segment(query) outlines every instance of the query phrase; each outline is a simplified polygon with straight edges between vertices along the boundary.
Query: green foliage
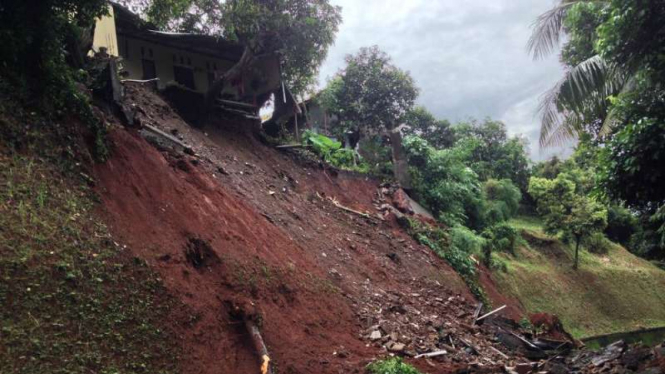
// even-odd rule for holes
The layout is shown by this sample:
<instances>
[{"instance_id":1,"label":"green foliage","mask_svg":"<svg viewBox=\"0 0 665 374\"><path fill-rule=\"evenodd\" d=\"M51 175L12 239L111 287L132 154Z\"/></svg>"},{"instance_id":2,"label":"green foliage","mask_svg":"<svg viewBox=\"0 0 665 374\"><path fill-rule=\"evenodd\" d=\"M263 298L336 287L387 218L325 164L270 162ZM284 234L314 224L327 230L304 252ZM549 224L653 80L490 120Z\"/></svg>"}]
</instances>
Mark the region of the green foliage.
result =
<instances>
[{"instance_id":1,"label":"green foliage","mask_svg":"<svg viewBox=\"0 0 665 374\"><path fill-rule=\"evenodd\" d=\"M401 358L397 357L389 358L390 359L376 361L372 363L367 366L367 372L370 374L420 374L420 372L412 366L408 364L403 362Z\"/></svg>"},{"instance_id":2,"label":"green foliage","mask_svg":"<svg viewBox=\"0 0 665 374\"><path fill-rule=\"evenodd\" d=\"M568 38L566 45L562 49L561 59L568 67L573 67L592 57L596 54L594 46L597 40L596 29L606 20L608 13L603 11L604 5L596 2L580 2L571 7L566 16L564 21L564 25Z\"/></svg>"},{"instance_id":3,"label":"green foliage","mask_svg":"<svg viewBox=\"0 0 665 374\"><path fill-rule=\"evenodd\" d=\"M529 163L527 153L528 145L525 140L516 137L508 138L505 124L499 121L487 119L482 122L473 121L459 124L453 127L455 139L465 142L470 147L464 158L465 164L474 170L482 181L489 179L510 179L522 192L526 192L529 175Z\"/></svg>"},{"instance_id":4,"label":"green foliage","mask_svg":"<svg viewBox=\"0 0 665 374\"><path fill-rule=\"evenodd\" d=\"M663 139L665 135L665 89L650 89L645 82L641 81L637 90L623 95L616 103L617 116L621 118L623 125L609 140L600 154L599 186L612 198L624 201L628 206L641 210L652 212L665 203L665 168L665 143Z\"/></svg>"},{"instance_id":5,"label":"green foliage","mask_svg":"<svg viewBox=\"0 0 665 374\"><path fill-rule=\"evenodd\" d=\"M92 192L80 181L64 177L56 167L40 158L31 158L1 153L0 159L0 273L0 337L3 347L0 351L0 365L3 373L80 373L85 372L108 373L175 373L179 349L175 338L167 327L175 304L163 287L160 278L147 267L145 262L129 258L113 242L105 226L96 220Z\"/></svg>"},{"instance_id":6,"label":"green foliage","mask_svg":"<svg viewBox=\"0 0 665 374\"><path fill-rule=\"evenodd\" d=\"M416 136L405 137L404 144L413 179L414 189L420 202L426 205L439 220L451 226L458 224L465 224L472 228L481 227L483 223L484 201L481 187L477 174L463 163L469 151L468 141L458 142L454 148L439 150L434 149L424 140Z\"/></svg>"},{"instance_id":7,"label":"green foliage","mask_svg":"<svg viewBox=\"0 0 665 374\"><path fill-rule=\"evenodd\" d=\"M511 225L507 221L493 226L484 231L483 234L487 239L493 251L497 251L506 252L515 255L516 248L518 243L521 239L519 232Z\"/></svg>"},{"instance_id":8,"label":"green foliage","mask_svg":"<svg viewBox=\"0 0 665 374\"><path fill-rule=\"evenodd\" d=\"M442 229L424 224L417 220L412 220L409 220L409 234L421 244L427 246L439 256L448 262L455 271L460 275L474 295L485 302L487 302L487 298L484 292L478 283L477 279L476 264L470 255L479 254L483 247L485 240L463 226L459 226L452 228L448 233Z\"/></svg>"},{"instance_id":9,"label":"green foliage","mask_svg":"<svg viewBox=\"0 0 665 374\"><path fill-rule=\"evenodd\" d=\"M632 235L638 231L638 218L629 210L622 206L614 204L608 205L608 224L605 230L605 233L609 239L620 244L627 245Z\"/></svg>"},{"instance_id":10,"label":"green foliage","mask_svg":"<svg viewBox=\"0 0 665 374\"><path fill-rule=\"evenodd\" d=\"M361 48L357 54L346 56L346 68L339 72L325 91L324 96L325 106L331 113L338 116L341 128L345 130L356 130L361 129L363 133L374 133L393 128L398 125L406 113L412 106L418 94L418 90L412 77L406 72L393 65L388 55L376 46Z\"/></svg>"},{"instance_id":11,"label":"green foliage","mask_svg":"<svg viewBox=\"0 0 665 374\"><path fill-rule=\"evenodd\" d=\"M612 243L607 239L603 233L599 232L595 232L590 235L584 238L582 244L590 253L599 254L607 254L611 248Z\"/></svg>"},{"instance_id":12,"label":"green foliage","mask_svg":"<svg viewBox=\"0 0 665 374\"><path fill-rule=\"evenodd\" d=\"M424 139L435 148L439 149L451 147L455 142L455 135L450 123L446 120L437 120L425 107L418 106L408 111L405 116L403 121L409 127L404 131L405 135L416 135Z\"/></svg>"},{"instance_id":13,"label":"green foliage","mask_svg":"<svg viewBox=\"0 0 665 374\"><path fill-rule=\"evenodd\" d=\"M102 160L106 157L107 151L104 143L105 127L93 114L88 97L78 86L82 81L81 69L86 51L81 48L81 37L87 33L93 25L96 18L106 13L108 4L105 0L50 0L38 1L8 0L0 4L0 37L3 41L0 45L0 81L4 82L0 89L0 93L23 105L29 105L39 116L57 120L63 120L70 115L76 117L86 125L92 136L96 158Z\"/></svg>"},{"instance_id":14,"label":"green foliage","mask_svg":"<svg viewBox=\"0 0 665 374\"><path fill-rule=\"evenodd\" d=\"M302 135L303 143L306 145L311 145L313 148L315 153L327 162L336 167L362 172L368 172L368 167L364 162L356 163L355 157L359 157L353 149L342 148L341 142L336 141L324 135L315 133L307 129Z\"/></svg>"},{"instance_id":15,"label":"green foliage","mask_svg":"<svg viewBox=\"0 0 665 374\"><path fill-rule=\"evenodd\" d=\"M490 179L485 182L483 187L488 203L487 216L486 221L494 223L506 221L513 217L517 214L522 195L519 189L508 179L497 180Z\"/></svg>"},{"instance_id":16,"label":"green foliage","mask_svg":"<svg viewBox=\"0 0 665 374\"><path fill-rule=\"evenodd\" d=\"M587 196L580 194L578 187L568 174L562 173L552 180L534 177L530 178L529 193L537 203L538 212L543 216L545 232L554 235L561 233L572 236L576 242L576 252L574 268L578 266L578 252L580 241L595 232L603 230L607 224L607 210L601 205Z\"/></svg>"}]
</instances>

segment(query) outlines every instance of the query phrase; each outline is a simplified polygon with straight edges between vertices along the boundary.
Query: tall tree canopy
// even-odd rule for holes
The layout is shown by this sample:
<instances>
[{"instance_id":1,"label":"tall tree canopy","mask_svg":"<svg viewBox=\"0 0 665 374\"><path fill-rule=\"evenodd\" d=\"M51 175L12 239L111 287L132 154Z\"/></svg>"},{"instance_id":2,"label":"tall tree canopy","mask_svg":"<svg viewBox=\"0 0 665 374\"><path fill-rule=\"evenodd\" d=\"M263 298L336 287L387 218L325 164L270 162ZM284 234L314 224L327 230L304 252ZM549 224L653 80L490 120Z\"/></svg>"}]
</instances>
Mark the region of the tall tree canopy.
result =
<instances>
[{"instance_id":1,"label":"tall tree canopy","mask_svg":"<svg viewBox=\"0 0 665 374\"><path fill-rule=\"evenodd\" d=\"M331 112L338 115L343 128L356 130L377 131L390 130L400 125L408 111L412 108L419 91L409 73L404 71L393 65L388 55L376 46L361 48L358 54L346 56L347 66L333 79L326 90L324 106Z\"/></svg>"}]
</instances>

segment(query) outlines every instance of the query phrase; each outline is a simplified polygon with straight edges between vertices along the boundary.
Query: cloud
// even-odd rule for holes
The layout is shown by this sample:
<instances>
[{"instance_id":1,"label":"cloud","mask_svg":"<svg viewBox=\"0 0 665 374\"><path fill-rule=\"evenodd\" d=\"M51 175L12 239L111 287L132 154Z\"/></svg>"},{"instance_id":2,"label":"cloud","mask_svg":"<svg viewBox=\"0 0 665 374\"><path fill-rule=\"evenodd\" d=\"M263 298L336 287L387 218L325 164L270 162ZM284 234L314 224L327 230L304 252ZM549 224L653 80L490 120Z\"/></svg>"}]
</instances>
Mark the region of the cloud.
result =
<instances>
[{"instance_id":1,"label":"cloud","mask_svg":"<svg viewBox=\"0 0 665 374\"><path fill-rule=\"evenodd\" d=\"M422 91L417 103L426 107L439 118L445 118L454 122L472 117L481 119L487 116L505 121L510 134L523 134L530 139L533 159L541 159L543 153L538 151L538 136L539 120L535 117L539 96L562 76L562 69L555 56L542 61L534 61L527 53L525 47L531 31L530 26L535 18L554 4L548 1L522 0L467 0L462 2L450 0L331 0L334 4L342 6L344 21L319 77L321 86L344 65L344 55L355 53L362 46L378 45L392 57L396 65L410 72Z\"/></svg>"}]
</instances>

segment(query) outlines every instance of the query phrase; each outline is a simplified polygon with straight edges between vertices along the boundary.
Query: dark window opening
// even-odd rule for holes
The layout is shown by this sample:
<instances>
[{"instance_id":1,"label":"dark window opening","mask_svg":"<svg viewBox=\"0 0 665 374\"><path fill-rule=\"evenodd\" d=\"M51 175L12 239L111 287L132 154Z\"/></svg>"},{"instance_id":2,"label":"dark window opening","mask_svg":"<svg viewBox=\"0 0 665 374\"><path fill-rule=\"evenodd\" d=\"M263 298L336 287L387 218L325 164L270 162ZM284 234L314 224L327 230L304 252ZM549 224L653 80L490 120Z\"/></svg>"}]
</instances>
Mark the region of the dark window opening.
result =
<instances>
[{"instance_id":1,"label":"dark window opening","mask_svg":"<svg viewBox=\"0 0 665 374\"><path fill-rule=\"evenodd\" d=\"M180 66L174 66L174 75L176 82L180 84L193 90L196 90L195 86L194 75L193 69Z\"/></svg>"},{"instance_id":2,"label":"dark window opening","mask_svg":"<svg viewBox=\"0 0 665 374\"><path fill-rule=\"evenodd\" d=\"M181 55L180 58L180 64L184 65L184 59Z\"/></svg>"},{"instance_id":3,"label":"dark window opening","mask_svg":"<svg viewBox=\"0 0 665 374\"><path fill-rule=\"evenodd\" d=\"M149 54L149 58L150 56L152 59L153 55L153 51L150 47L150 49L148 49Z\"/></svg>"},{"instance_id":4,"label":"dark window opening","mask_svg":"<svg viewBox=\"0 0 665 374\"><path fill-rule=\"evenodd\" d=\"M214 72L210 71L207 74L207 78L209 86L210 88L214 83L215 79L215 75Z\"/></svg>"},{"instance_id":5,"label":"dark window opening","mask_svg":"<svg viewBox=\"0 0 665 374\"><path fill-rule=\"evenodd\" d=\"M144 56L145 54L145 48L143 47L141 47L141 55Z\"/></svg>"},{"instance_id":6,"label":"dark window opening","mask_svg":"<svg viewBox=\"0 0 665 374\"><path fill-rule=\"evenodd\" d=\"M156 71L155 62L151 60L142 59L143 74L143 78L144 80L157 78L156 77Z\"/></svg>"},{"instance_id":7,"label":"dark window opening","mask_svg":"<svg viewBox=\"0 0 665 374\"><path fill-rule=\"evenodd\" d=\"M192 65L191 60L192 59L188 57L187 60L187 65L191 66Z\"/></svg>"},{"instance_id":8,"label":"dark window opening","mask_svg":"<svg viewBox=\"0 0 665 374\"><path fill-rule=\"evenodd\" d=\"M127 39L125 39L124 42L124 49L121 49L121 56L126 59L129 59L129 44ZM124 50L124 54L123 52Z\"/></svg>"}]
</instances>

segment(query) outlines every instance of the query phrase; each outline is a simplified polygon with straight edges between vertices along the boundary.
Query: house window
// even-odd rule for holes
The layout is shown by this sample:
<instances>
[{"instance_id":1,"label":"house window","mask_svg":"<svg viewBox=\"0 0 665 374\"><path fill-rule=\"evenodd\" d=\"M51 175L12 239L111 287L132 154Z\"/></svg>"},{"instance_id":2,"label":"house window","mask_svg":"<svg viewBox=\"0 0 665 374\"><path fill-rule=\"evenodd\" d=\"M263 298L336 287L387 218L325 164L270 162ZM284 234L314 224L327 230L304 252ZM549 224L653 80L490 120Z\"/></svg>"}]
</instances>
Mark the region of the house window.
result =
<instances>
[{"instance_id":1,"label":"house window","mask_svg":"<svg viewBox=\"0 0 665 374\"><path fill-rule=\"evenodd\" d=\"M142 59L143 77L144 80L157 78L156 77L156 71L155 62L152 60Z\"/></svg>"},{"instance_id":2,"label":"house window","mask_svg":"<svg viewBox=\"0 0 665 374\"><path fill-rule=\"evenodd\" d=\"M174 66L174 75L176 82L180 84L193 90L195 90L194 71L190 68L179 66Z\"/></svg>"},{"instance_id":3,"label":"house window","mask_svg":"<svg viewBox=\"0 0 665 374\"><path fill-rule=\"evenodd\" d=\"M149 57L152 58L153 58L153 51L150 47L148 50Z\"/></svg>"}]
</instances>

